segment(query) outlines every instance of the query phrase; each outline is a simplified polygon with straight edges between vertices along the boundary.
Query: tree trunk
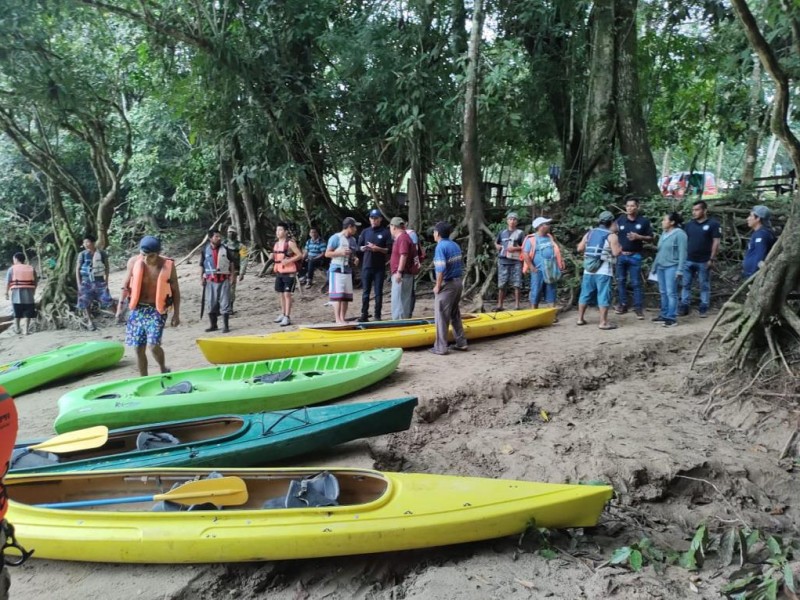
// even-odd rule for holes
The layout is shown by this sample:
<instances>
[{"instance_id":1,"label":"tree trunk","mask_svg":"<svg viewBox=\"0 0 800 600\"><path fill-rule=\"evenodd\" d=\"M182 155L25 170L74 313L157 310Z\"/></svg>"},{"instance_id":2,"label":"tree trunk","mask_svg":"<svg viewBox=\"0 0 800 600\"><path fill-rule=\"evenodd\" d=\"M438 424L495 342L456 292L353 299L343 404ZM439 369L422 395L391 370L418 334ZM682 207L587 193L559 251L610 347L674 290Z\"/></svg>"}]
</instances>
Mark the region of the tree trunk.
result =
<instances>
[{"instance_id":1,"label":"tree trunk","mask_svg":"<svg viewBox=\"0 0 800 600\"><path fill-rule=\"evenodd\" d=\"M411 229L419 231L421 227L422 211L422 201L425 191L424 181L425 175L420 163L420 159L417 154L412 160L412 164L407 191L408 205L408 222Z\"/></svg>"},{"instance_id":2,"label":"tree trunk","mask_svg":"<svg viewBox=\"0 0 800 600\"><path fill-rule=\"evenodd\" d=\"M636 62L637 58L637 43L636 18L637 0L616 0L615 26L616 38L616 87L615 94L617 114L617 132L630 192L638 196L650 196L658 193L656 169L648 139L646 124L643 115Z\"/></svg>"},{"instance_id":3,"label":"tree trunk","mask_svg":"<svg viewBox=\"0 0 800 600\"><path fill-rule=\"evenodd\" d=\"M670 166L671 152L670 148L666 148L664 155L662 160L661 173L662 178L670 175Z\"/></svg>"},{"instance_id":4,"label":"tree trunk","mask_svg":"<svg viewBox=\"0 0 800 600\"><path fill-rule=\"evenodd\" d=\"M752 84L750 98L750 106L748 120L748 132L747 134L743 168L741 176L741 183L742 187L752 187L754 181L757 156L760 141L761 127L761 121L760 117L761 107L761 66L759 61L755 59L752 74Z\"/></svg>"},{"instance_id":5,"label":"tree trunk","mask_svg":"<svg viewBox=\"0 0 800 600\"><path fill-rule=\"evenodd\" d=\"M614 103L614 74L615 52L614 17L614 0L598 0L594 5L590 18L591 23L592 49L589 69L590 71L583 130L585 147L583 155L583 165L582 178L584 182L594 176L610 173L612 165L614 132L616 127L616 111Z\"/></svg>"},{"instance_id":6,"label":"tree trunk","mask_svg":"<svg viewBox=\"0 0 800 600\"><path fill-rule=\"evenodd\" d=\"M236 230L240 240L244 240L242 223L239 206L237 201L236 186L234 179L234 171L233 160L227 146L224 142L220 142L219 149L220 184L225 193L231 224Z\"/></svg>"},{"instance_id":7,"label":"tree trunk","mask_svg":"<svg viewBox=\"0 0 800 600\"><path fill-rule=\"evenodd\" d=\"M722 174L723 167L724 151L725 146L724 142L720 142L718 146L718 152L715 173L716 181L718 188L721 184L723 172Z\"/></svg>"},{"instance_id":8,"label":"tree trunk","mask_svg":"<svg viewBox=\"0 0 800 600\"><path fill-rule=\"evenodd\" d=\"M772 133L769 143L765 159L760 174L760 178L769 177L772 173L779 143L776 135Z\"/></svg>"},{"instance_id":9,"label":"tree trunk","mask_svg":"<svg viewBox=\"0 0 800 600\"><path fill-rule=\"evenodd\" d=\"M462 189L465 205L468 234L468 246L465 277L467 280L477 259L478 249L481 245L484 222L483 192L481 182L481 165L478 142L477 101L481 35L483 26L483 0L475 0L466 71L462 150Z\"/></svg>"}]
</instances>

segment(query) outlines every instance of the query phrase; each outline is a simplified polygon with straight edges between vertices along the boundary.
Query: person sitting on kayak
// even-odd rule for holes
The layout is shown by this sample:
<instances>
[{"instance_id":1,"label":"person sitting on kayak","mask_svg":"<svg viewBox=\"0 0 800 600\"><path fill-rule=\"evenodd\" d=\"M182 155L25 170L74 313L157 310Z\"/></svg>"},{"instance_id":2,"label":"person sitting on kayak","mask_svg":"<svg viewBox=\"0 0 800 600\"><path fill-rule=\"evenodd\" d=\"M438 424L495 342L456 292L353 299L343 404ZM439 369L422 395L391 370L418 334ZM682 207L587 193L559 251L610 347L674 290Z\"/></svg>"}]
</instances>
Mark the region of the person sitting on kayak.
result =
<instances>
[{"instance_id":1,"label":"person sitting on kayak","mask_svg":"<svg viewBox=\"0 0 800 600\"><path fill-rule=\"evenodd\" d=\"M162 373L170 372L165 363L165 356L161 344L162 334L167 318L167 311L171 305L173 312L171 322L172 326L179 326L180 293L174 261L160 255L161 245L157 237L145 236L140 243L140 255L129 258L117 315L119 322L124 301L129 298L130 313L126 329L126 345L135 348L140 376L148 376L148 365L146 349L149 348Z\"/></svg>"}]
</instances>

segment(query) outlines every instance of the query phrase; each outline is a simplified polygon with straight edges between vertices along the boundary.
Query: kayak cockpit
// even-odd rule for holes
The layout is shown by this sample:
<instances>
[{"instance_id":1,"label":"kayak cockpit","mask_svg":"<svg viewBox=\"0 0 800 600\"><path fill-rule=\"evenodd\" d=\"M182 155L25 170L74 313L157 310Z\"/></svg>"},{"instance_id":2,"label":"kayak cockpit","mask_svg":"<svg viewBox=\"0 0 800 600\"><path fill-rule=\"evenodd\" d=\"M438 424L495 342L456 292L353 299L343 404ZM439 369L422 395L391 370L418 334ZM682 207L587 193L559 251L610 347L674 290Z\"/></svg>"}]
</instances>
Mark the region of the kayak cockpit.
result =
<instances>
[{"instance_id":1,"label":"kayak cockpit","mask_svg":"<svg viewBox=\"0 0 800 600\"><path fill-rule=\"evenodd\" d=\"M386 495L390 487L390 481L381 473L368 470L278 469L271 471L224 470L224 477L220 473L167 472L106 472L12 478L8 480L7 490L11 501L32 506L68 502L81 504L70 508L84 510L110 512L140 512L163 511L157 504L172 500L184 490L191 490L194 483L211 484L193 498L183 498L178 501L183 507L193 510L221 510L213 503L225 504L211 493L217 488L224 494L227 480L240 480L246 492L241 500L223 506L224 510L271 510L285 508L352 506L371 504ZM303 501L312 494L330 496L334 503L317 503ZM111 499L132 501L103 505L98 502L110 503Z\"/></svg>"}]
</instances>

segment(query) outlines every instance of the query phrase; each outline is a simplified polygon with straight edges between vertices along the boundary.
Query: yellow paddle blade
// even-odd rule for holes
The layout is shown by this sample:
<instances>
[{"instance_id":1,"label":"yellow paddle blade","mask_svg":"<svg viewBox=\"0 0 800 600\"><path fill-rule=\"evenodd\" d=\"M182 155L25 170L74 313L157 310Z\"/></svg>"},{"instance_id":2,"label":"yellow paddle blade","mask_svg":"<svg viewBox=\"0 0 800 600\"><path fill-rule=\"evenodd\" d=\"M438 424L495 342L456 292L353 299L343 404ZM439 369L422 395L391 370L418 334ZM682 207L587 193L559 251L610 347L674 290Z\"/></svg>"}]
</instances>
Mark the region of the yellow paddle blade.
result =
<instances>
[{"instance_id":1,"label":"yellow paddle blade","mask_svg":"<svg viewBox=\"0 0 800 600\"><path fill-rule=\"evenodd\" d=\"M42 450L53 453L64 453L96 448L103 446L108 439L109 428L105 426L95 426L58 435L43 442L30 446L29 449L34 450Z\"/></svg>"},{"instance_id":2,"label":"yellow paddle blade","mask_svg":"<svg viewBox=\"0 0 800 600\"><path fill-rule=\"evenodd\" d=\"M246 503L249 497L245 481L238 477L221 477L223 478L207 479L189 482L165 493L153 496L154 501L165 500L185 505L211 503L220 506L234 506Z\"/></svg>"}]
</instances>

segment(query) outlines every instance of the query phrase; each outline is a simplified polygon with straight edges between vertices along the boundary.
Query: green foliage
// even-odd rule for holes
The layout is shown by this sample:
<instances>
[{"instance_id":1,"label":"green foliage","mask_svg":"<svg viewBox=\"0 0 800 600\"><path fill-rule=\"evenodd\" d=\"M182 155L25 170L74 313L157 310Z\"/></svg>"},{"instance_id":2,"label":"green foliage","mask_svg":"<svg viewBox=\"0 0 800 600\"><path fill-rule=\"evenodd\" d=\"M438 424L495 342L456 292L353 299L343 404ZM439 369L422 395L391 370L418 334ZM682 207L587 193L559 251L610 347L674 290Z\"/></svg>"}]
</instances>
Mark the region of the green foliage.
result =
<instances>
[{"instance_id":1,"label":"green foliage","mask_svg":"<svg viewBox=\"0 0 800 600\"><path fill-rule=\"evenodd\" d=\"M643 537L640 541L629 546L625 546L615 549L609 561L609 564L629 567L633 572L638 572L648 565L653 565L657 571L661 571L669 564L673 564L677 559L677 554L674 552L666 552L655 546L649 538Z\"/></svg>"}]
</instances>

